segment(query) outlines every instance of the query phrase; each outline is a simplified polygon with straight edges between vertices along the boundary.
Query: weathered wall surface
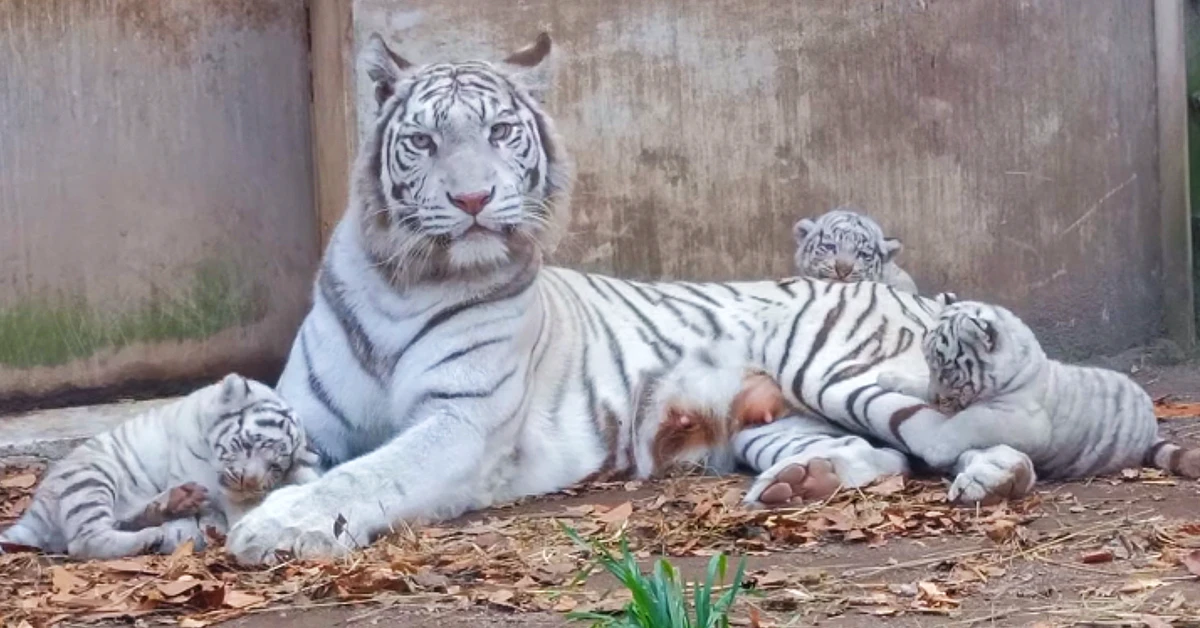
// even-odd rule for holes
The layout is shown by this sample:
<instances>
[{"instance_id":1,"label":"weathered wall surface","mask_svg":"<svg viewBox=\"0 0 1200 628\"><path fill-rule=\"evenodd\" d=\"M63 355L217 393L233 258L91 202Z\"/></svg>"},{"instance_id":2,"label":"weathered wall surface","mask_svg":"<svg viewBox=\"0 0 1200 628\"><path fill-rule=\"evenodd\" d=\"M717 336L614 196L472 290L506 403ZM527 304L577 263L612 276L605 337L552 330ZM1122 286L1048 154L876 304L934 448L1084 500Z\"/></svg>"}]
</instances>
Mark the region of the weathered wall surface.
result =
<instances>
[{"instance_id":1,"label":"weathered wall surface","mask_svg":"<svg viewBox=\"0 0 1200 628\"><path fill-rule=\"evenodd\" d=\"M790 273L793 221L846 202L864 207L907 244L901 260L927 292L948 289L1012 306L1038 329L1052 354L1110 353L1158 336L1163 318L1157 170L1153 2L1146 0L996 2L992 0L853 2L614 0L603 2L457 0L355 0L355 41L378 29L412 61L497 55L530 42L540 27L550 29L563 55L551 109L579 164L572 237L559 252L560 263L628 276L672 278L760 278ZM367 125L373 112L361 77L358 122Z\"/></svg>"},{"instance_id":2,"label":"weathered wall surface","mask_svg":"<svg viewBox=\"0 0 1200 628\"><path fill-rule=\"evenodd\" d=\"M306 13L304 3L284 0L3 0L0 5L0 50L4 50L0 82L0 345L0 402L27 395L43 396L67 389L220 374L231 368L260 373L279 369L306 303L319 250L312 194Z\"/></svg>"}]
</instances>

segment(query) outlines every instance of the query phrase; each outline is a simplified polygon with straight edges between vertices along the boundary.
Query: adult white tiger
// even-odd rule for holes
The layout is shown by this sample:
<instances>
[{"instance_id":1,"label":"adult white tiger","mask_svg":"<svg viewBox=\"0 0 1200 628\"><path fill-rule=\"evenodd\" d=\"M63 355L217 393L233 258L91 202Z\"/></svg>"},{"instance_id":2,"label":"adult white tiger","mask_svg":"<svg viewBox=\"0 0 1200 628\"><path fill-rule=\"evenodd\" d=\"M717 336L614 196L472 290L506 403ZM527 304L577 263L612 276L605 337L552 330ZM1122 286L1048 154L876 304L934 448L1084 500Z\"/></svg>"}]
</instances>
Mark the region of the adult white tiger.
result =
<instances>
[{"instance_id":1,"label":"adult white tiger","mask_svg":"<svg viewBox=\"0 0 1200 628\"><path fill-rule=\"evenodd\" d=\"M674 361L687 346L719 336L738 339L785 385L791 402L900 446L925 421L944 419L915 398L883 391L874 382L879 365L916 370L923 364L918 339L940 305L875 283L829 284L807 279L729 284L637 283L543 266L543 257L568 223L569 159L538 99L549 84L550 38L542 33L535 44L497 64L471 62L413 67L372 35L363 55L379 104L373 130L359 148L348 211L331 238L314 290L314 304L295 342L279 385L331 469L314 484L278 490L230 531L228 548L242 562L272 561L280 549L305 557L340 553L403 520L447 517L512 497L551 492L598 473L632 469L634 398L646 375ZM820 418L782 420L738 433L735 449L761 475L746 499L779 502L812 489L810 469L854 486L906 468L902 454L877 448ZM1002 448L965 454L961 472L986 493L1022 491L1032 468L1026 456Z\"/></svg>"}]
</instances>

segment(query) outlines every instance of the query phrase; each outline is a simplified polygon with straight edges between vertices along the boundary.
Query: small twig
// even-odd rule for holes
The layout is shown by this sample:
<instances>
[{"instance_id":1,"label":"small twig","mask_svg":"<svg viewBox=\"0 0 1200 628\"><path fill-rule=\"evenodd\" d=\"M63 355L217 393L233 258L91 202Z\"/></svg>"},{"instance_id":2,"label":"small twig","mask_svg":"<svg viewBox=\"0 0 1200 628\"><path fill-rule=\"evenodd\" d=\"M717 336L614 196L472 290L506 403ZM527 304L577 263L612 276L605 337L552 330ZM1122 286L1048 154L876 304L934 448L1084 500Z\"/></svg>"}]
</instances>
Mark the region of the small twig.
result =
<instances>
[{"instance_id":1,"label":"small twig","mask_svg":"<svg viewBox=\"0 0 1200 628\"><path fill-rule=\"evenodd\" d=\"M865 571L860 573L859 570L851 569L845 572L853 577L872 576L889 571L934 564L948 560L957 559L997 552L998 548L985 548L987 549L972 550L901 562L895 564L872 568L861 568Z\"/></svg>"}]
</instances>

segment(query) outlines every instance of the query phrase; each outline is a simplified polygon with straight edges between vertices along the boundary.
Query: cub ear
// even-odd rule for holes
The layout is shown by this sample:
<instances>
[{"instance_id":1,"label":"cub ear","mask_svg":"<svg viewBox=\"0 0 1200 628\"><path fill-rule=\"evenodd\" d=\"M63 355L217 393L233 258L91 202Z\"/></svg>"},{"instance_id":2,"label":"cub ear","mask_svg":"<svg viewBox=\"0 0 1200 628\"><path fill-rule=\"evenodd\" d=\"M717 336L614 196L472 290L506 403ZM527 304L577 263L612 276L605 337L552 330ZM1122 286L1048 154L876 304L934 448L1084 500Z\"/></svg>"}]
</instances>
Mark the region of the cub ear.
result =
<instances>
[{"instance_id":1,"label":"cub ear","mask_svg":"<svg viewBox=\"0 0 1200 628\"><path fill-rule=\"evenodd\" d=\"M881 250L885 263L891 261L902 251L903 247L902 241L898 238L894 237L885 237L881 246Z\"/></svg>"},{"instance_id":2,"label":"cub ear","mask_svg":"<svg viewBox=\"0 0 1200 628\"><path fill-rule=\"evenodd\" d=\"M952 292L941 292L934 296L934 301L943 306L947 306L952 305L960 301L960 300L956 293Z\"/></svg>"},{"instance_id":3,"label":"cub ear","mask_svg":"<svg viewBox=\"0 0 1200 628\"><path fill-rule=\"evenodd\" d=\"M375 97L378 106L387 101L395 92L395 88L406 70L411 68L412 64L391 50L383 39L377 32L373 32L370 36L360 55L361 62L365 66L367 74L374 85Z\"/></svg>"},{"instance_id":4,"label":"cub ear","mask_svg":"<svg viewBox=\"0 0 1200 628\"><path fill-rule=\"evenodd\" d=\"M802 218L793 225L793 237L796 244L801 244L810 233L816 228L816 224L813 220L806 218Z\"/></svg>"},{"instance_id":5,"label":"cub ear","mask_svg":"<svg viewBox=\"0 0 1200 628\"><path fill-rule=\"evenodd\" d=\"M220 383L220 390L219 399L222 404L231 404L250 396L251 390L248 380L236 373L230 373L223 378Z\"/></svg>"},{"instance_id":6,"label":"cub ear","mask_svg":"<svg viewBox=\"0 0 1200 628\"><path fill-rule=\"evenodd\" d=\"M511 79L522 87L540 102L544 102L554 78L553 57L551 53L553 49L552 40L549 34L543 31L539 33L534 43L513 53L504 59L502 63L506 65Z\"/></svg>"},{"instance_id":7,"label":"cub ear","mask_svg":"<svg viewBox=\"0 0 1200 628\"><path fill-rule=\"evenodd\" d=\"M998 338L998 333L994 325L990 321L974 319L976 326L980 329L984 336L985 346L985 350L990 353L996 350Z\"/></svg>"}]
</instances>

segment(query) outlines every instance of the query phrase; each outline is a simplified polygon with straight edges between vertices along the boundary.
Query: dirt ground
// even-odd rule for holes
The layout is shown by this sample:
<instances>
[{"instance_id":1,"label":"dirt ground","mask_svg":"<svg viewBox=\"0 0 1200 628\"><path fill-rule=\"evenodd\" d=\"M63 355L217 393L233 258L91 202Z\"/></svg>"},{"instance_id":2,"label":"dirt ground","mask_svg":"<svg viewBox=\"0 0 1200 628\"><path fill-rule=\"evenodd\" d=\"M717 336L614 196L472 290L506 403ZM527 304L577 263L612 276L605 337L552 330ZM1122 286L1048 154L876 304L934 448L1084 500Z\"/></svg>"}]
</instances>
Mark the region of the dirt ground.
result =
<instances>
[{"instance_id":1,"label":"dirt ground","mask_svg":"<svg viewBox=\"0 0 1200 628\"><path fill-rule=\"evenodd\" d=\"M597 531L612 532L618 523L665 551L689 579L701 577L713 549L748 554L748 570L756 590L738 604L734 625L749 625L752 612L760 626L923 626L1126 625L1131 626L1200 625L1200 585L1185 566L1200 543L1200 483L1145 472L1078 483L1041 486L1038 495L1022 505L984 512L948 509L929 500L944 488L935 482L924 488L845 497L841 502L787 516L749 518L733 511L718 516L709 511L720 498L681 502L679 495L729 495L748 484L748 478L718 485L708 480L685 480L694 484L645 485L561 495L476 514L431 531L436 539L466 535L481 563L466 569L452 549L426 549L424 560L451 575L452 586L432 585L438 594L386 591L363 600L347 595L287 603L285 608L249 608L250 613L222 624L231 628L321 628L335 626L385 626L431 628L588 625L568 621L560 611L570 608L618 608L622 599L612 579L596 573L574 589L563 579L546 586L521 577L520 566L549 565L562 560L561 545L538 545L553 533L532 525L552 518L592 524ZM1200 369L1193 364L1163 368L1142 365L1136 374L1153 396L1200 402ZM1181 440L1200 445L1200 417L1164 420L1164 429ZM136 619L136 625L153 625L160 621L181 625L178 613L155 613ZM683 502L683 517L653 514ZM471 582L484 592L466 594L457 584ZM838 519L847 511L860 520L842 526ZM554 597L572 589L571 605L559 607L568 596ZM687 527L701 518L712 528ZM646 565L659 552L644 551ZM387 549L395 566L399 550ZM130 625L126 619L108 625Z\"/></svg>"}]
</instances>

